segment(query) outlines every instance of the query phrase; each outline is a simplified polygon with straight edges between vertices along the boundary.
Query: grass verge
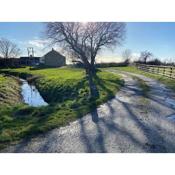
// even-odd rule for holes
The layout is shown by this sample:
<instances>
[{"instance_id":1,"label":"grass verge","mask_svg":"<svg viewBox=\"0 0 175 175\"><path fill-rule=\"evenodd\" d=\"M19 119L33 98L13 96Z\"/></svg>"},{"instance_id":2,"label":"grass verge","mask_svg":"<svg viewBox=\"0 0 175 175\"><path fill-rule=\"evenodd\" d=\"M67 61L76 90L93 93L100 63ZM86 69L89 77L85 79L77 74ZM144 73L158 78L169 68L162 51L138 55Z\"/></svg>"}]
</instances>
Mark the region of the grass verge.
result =
<instances>
[{"instance_id":1,"label":"grass verge","mask_svg":"<svg viewBox=\"0 0 175 175\"><path fill-rule=\"evenodd\" d=\"M20 89L18 81L13 78L5 76L6 75L0 75L0 106L10 106L21 102Z\"/></svg>"},{"instance_id":2,"label":"grass verge","mask_svg":"<svg viewBox=\"0 0 175 175\"><path fill-rule=\"evenodd\" d=\"M139 78L135 76L132 77L137 81L138 85L140 88L142 92L143 96L147 96L149 91L150 91L150 87L147 85L145 81L140 78Z\"/></svg>"},{"instance_id":3,"label":"grass verge","mask_svg":"<svg viewBox=\"0 0 175 175\"><path fill-rule=\"evenodd\" d=\"M175 80L159 75L153 74L146 72L143 71L136 68L137 67L131 66L127 66L129 67L116 67L111 69L114 69L124 71L134 73L141 74L148 77L155 79L166 85L168 87L174 91L175 91Z\"/></svg>"},{"instance_id":4,"label":"grass verge","mask_svg":"<svg viewBox=\"0 0 175 175\"><path fill-rule=\"evenodd\" d=\"M17 141L23 138L30 137L37 134L45 132L56 127L64 126L70 122L79 118L91 111L99 105L103 103L114 96L115 94L123 84L123 82L119 76L103 71L99 71L94 79L96 85L99 92L99 97L96 99L89 98L89 91L88 82L86 79L85 73L83 69L63 68L53 68L37 70L31 70L28 68L20 68L18 69L5 69L1 70L1 72L24 78L27 78L34 82L42 96L49 104L49 106L43 107L31 107L27 105L21 104L7 106L1 105L0 116L0 147L2 148L11 142Z\"/></svg>"}]
</instances>

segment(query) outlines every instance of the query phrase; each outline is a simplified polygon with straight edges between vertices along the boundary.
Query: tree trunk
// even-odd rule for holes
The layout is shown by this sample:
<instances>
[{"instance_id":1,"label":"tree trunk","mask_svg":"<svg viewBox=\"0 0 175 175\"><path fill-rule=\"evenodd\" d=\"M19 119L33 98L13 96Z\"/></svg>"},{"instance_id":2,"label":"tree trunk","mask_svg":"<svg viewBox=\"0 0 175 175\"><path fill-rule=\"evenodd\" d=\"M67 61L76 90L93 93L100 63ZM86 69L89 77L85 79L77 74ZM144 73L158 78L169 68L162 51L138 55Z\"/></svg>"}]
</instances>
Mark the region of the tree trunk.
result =
<instances>
[{"instance_id":1,"label":"tree trunk","mask_svg":"<svg viewBox=\"0 0 175 175\"><path fill-rule=\"evenodd\" d=\"M4 57L5 67L8 67L8 60L9 59L5 58Z\"/></svg>"},{"instance_id":2,"label":"tree trunk","mask_svg":"<svg viewBox=\"0 0 175 175\"><path fill-rule=\"evenodd\" d=\"M86 72L89 84L90 92L90 96L94 98L97 98L99 95L99 93L95 83L94 82L93 78L96 76L96 70L94 66L89 66L86 68Z\"/></svg>"}]
</instances>

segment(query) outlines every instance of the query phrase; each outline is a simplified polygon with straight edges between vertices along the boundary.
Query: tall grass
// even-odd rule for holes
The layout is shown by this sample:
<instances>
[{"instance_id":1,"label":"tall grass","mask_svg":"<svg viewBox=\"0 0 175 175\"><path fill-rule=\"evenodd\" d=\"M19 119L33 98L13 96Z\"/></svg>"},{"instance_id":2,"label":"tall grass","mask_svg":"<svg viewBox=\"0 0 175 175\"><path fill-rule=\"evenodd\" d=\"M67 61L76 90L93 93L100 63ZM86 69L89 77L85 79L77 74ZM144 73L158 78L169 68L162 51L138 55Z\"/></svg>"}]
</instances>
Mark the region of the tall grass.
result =
<instances>
[{"instance_id":1,"label":"tall grass","mask_svg":"<svg viewBox=\"0 0 175 175\"><path fill-rule=\"evenodd\" d=\"M14 79L10 77L7 77L3 75L0 75L0 106L4 105L6 106L13 105L17 103L20 103L21 102L20 97L20 88L18 82Z\"/></svg>"}]
</instances>

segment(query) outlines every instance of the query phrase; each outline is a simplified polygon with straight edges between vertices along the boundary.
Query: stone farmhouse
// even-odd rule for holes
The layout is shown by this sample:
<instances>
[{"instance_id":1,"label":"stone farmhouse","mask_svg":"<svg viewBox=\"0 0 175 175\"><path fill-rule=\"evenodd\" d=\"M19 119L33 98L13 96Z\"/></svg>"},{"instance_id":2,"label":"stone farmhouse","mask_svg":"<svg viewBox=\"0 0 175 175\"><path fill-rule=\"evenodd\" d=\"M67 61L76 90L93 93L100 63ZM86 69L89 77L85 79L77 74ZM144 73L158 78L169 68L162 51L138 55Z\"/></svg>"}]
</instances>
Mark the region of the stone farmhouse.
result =
<instances>
[{"instance_id":1,"label":"stone farmhouse","mask_svg":"<svg viewBox=\"0 0 175 175\"><path fill-rule=\"evenodd\" d=\"M66 58L58 52L56 50L52 49L51 51L46 54L42 57L40 59L40 63L50 67L58 67L65 66L66 64Z\"/></svg>"}]
</instances>

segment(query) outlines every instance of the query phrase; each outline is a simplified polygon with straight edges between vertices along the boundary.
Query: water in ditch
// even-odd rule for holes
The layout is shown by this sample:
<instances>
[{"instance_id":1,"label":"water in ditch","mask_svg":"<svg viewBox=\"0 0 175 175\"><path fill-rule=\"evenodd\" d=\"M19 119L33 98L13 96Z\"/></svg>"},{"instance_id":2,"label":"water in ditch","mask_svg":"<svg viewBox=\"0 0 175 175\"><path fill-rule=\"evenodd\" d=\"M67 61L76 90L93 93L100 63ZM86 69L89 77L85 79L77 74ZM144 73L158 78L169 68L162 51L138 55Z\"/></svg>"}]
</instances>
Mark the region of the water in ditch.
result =
<instances>
[{"instance_id":1,"label":"water in ditch","mask_svg":"<svg viewBox=\"0 0 175 175\"><path fill-rule=\"evenodd\" d=\"M36 107L43 106L47 106L48 104L42 97L37 89L34 85L30 84L25 80L24 79L20 79L20 80L22 83L21 87L22 91L21 93L24 103L28 104L30 106Z\"/></svg>"}]
</instances>

